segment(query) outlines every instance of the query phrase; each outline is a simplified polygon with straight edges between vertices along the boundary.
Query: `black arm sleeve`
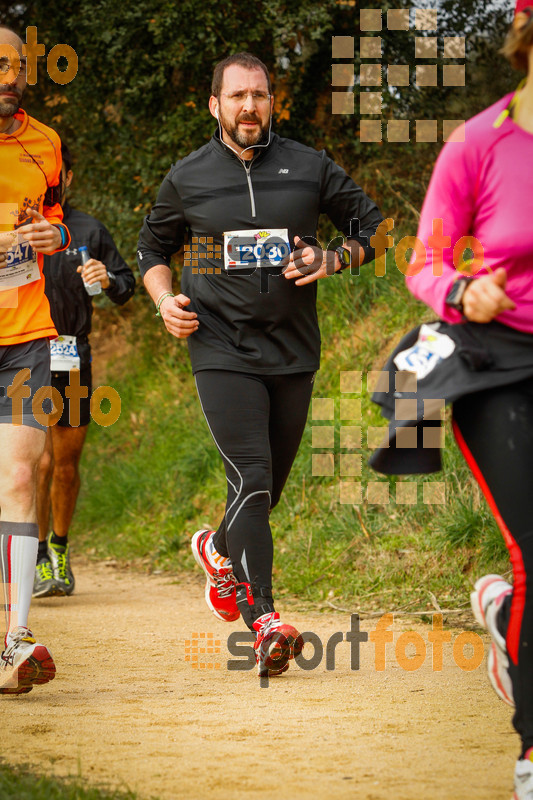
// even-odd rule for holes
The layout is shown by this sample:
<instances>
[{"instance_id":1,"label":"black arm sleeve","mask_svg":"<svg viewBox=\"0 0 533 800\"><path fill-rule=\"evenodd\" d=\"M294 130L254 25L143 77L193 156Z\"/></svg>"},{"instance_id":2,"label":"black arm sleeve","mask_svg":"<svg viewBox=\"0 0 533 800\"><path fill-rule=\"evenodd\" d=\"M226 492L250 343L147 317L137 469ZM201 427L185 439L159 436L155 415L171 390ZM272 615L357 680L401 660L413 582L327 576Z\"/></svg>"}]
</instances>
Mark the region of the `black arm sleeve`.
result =
<instances>
[{"instance_id":1,"label":"black arm sleeve","mask_svg":"<svg viewBox=\"0 0 533 800\"><path fill-rule=\"evenodd\" d=\"M103 263L108 271L113 273L116 279L116 283L105 290L108 297L115 303L122 306L134 293L135 287L135 278L131 269L124 260L120 254L108 230L101 224L98 229L98 239L96 243L95 251L98 259Z\"/></svg>"},{"instance_id":2,"label":"black arm sleeve","mask_svg":"<svg viewBox=\"0 0 533 800\"><path fill-rule=\"evenodd\" d=\"M379 224L384 219L377 206L340 166L333 161L323 152L323 163L321 185L321 212L326 213L338 230L342 231L346 238L358 240L365 253L363 264L375 259L374 249L370 245L370 237L374 235Z\"/></svg>"},{"instance_id":3,"label":"black arm sleeve","mask_svg":"<svg viewBox=\"0 0 533 800\"><path fill-rule=\"evenodd\" d=\"M186 221L182 202L172 180L173 168L164 179L162 183L155 203L150 214L146 216L139 237L137 253L138 266L142 277L152 267L162 263L169 266L172 255L180 249L184 241L186 228Z\"/></svg>"}]
</instances>

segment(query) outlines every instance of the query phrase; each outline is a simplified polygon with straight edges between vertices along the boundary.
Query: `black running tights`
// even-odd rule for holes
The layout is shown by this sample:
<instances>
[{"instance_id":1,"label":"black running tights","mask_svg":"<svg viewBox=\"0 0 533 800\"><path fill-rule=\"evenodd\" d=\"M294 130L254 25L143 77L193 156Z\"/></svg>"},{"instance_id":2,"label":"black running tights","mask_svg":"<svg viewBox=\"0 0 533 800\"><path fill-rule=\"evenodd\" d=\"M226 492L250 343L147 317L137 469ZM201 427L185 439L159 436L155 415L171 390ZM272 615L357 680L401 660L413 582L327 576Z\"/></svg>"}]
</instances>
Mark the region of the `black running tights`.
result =
<instances>
[{"instance_id":1,"label":"black running tights","mask_svg":"<svg viewBox=\"0 0 533 800\"><path fill-rule=\"evenodd\" d=\"M245 622L250 627L256 617L273 610L272 591L273 542L269 523L269 513L277 504L297 453L306 422L313 386L314 372L265 376L220 370L204 370L196 373L196 383L201 405L211 433L223 460L227 481L227 499L225 515L214 537L214 546L221 555L229 556L238 583L252 587L255 604L238 590L237 601Z\"/></svg>"},{"instance_id":2,"label":"black running tights","mask_svg":"<svg viewBox=\"0 0 533 800\"><path fill-rule=\"evenodd\" d=\"M506 637L510 663L510 673L516 707L513 723L522 740L523 753L533 745L533 440L533 378L518 384L471 394L456 402L453 408L454 430L458 443L492 510L510 553L514 577L514 591L502 608L498 623Z\"/></svg>"}]
</instances>

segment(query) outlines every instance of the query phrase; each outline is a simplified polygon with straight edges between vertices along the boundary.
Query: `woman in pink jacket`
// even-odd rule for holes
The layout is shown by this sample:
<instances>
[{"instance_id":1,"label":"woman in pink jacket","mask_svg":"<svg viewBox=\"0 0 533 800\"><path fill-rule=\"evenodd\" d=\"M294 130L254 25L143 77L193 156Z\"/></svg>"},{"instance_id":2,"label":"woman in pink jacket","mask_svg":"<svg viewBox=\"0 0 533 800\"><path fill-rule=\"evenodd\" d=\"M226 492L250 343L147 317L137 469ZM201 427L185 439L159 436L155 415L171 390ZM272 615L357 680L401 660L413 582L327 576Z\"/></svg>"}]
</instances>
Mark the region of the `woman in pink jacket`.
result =
<instances>
[{"instance_id":1,"label":"woman in pink jacket","mask_svg":"<svg viewBox=\"0 0 533 800\"><path fill-rule=\"evenodd\" d=\"M467 122L461 130L457 130L439 155L423 207L418 235L432 255L421 268L413 264L406 284L412 293L427 304L446 322L502 323L510 335L530 335L533 348L533 0L517 0L514 21L503 50L513 65L528 72L518 89ZM499 576L489 575L478 580L471 598L475 617L493 636L489 659L489 677L499 697L515 707L513 723L521 739L521 750L515 772L515 800L533 800L533 487L533 378L506 386L484 390L463 397L453 404L453 425L456 439L493 512L510 552L514 576L513 587ZM463 244L474 251L474 277L467 278L460 271Z\"/></svg>"}]
</instances>

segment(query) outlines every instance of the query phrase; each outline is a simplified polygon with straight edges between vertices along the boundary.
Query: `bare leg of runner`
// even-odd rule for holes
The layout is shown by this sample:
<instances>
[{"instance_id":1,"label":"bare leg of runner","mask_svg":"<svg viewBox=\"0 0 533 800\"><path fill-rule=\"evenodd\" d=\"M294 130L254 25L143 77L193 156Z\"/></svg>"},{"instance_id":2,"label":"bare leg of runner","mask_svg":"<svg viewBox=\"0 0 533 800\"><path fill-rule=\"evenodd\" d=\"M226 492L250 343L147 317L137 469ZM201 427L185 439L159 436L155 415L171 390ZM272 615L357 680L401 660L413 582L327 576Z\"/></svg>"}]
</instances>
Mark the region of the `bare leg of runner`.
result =
<instances>
[{"instance_id":1,"label":"bare leg of runner","mask_svg":"<svg viewBox=\"0 0 533 800\"><path fill-rule=\"evenodd\" d=\"M36 510L36 478L37 466L44 447L45 433L41 430L25 425L0 424L0 451L4 456L0 479L0 567L3 586L6 615L6 629L5 648L0 666L0 694L13 693L25 693L30 691L33 683L44 683L54 677L55 667L49 651L42 645L37 644L28 629L28 617L31 600L38 541L38 530Z\"/></svg>"},{"instance_id":2,"label":"bare leg of runner","mask_svg":"<svg viewBox=\"0 0 533 800\"><path fill-rule=\"evenodd\" d=\"M39 515L39 538L40 542L34 596L47 596L55 594L72 594L75 584L74 578L70 565L68 534L74 513L80 486L79 463L88 428L88 426L73 427L56 425L49 430L47 437L47 446L41 459L38 503ZM53 523L53 530L46 545L49 530L50 506L52 511Z\"/></svg>"},{"instance_id":3,"label":"bare leg of runner","mask_svg":"<svg viewBox=\"0 0 533 800\"><path fill-rule=\"evenodd\" d=\"M83 447L87 433L88 425L73 428L56 426L51 429L54 463L52 475L51 493L51 502L54 531L58 537L62 538L68 535L78 496L80 487L79 464Z\"/></svg>"},{"instance_id":4,"label":"bare leg of runner","mask_svg":"<svg viewBox=\"0 0 533 800\"><path fill-rule=\"evenodd\" d=\"M37 515L39 530L39 542L45 542L49 531L50 515L50 484L52 477L53 467L52 430L50 427L46 434L46 438L45 447L41 457L38 470L37 493Z\"/></svg>"}]
</instances>

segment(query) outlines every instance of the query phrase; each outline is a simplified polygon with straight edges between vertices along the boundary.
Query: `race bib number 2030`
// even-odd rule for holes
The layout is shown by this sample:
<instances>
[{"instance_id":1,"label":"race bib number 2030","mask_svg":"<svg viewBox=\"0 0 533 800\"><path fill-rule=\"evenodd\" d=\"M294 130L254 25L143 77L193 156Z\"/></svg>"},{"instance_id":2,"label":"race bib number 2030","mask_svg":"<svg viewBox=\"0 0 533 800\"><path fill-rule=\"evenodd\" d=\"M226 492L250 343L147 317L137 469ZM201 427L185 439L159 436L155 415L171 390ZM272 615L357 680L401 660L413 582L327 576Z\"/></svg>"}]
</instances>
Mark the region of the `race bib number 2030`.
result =
<instances>
[{"instance_id":1,"label":"race bib number 2030","mask_svg":"<svg viewBox=\"0 0 533 800\"><path fill-rule=\"evenodd\" d=\"M230 231L224 233L224 264L226 271L243 270L267 267L279 267L282 260L290 254L290 250L288 234L288 229L259 229L257 230L248 230Z\"/></svg>"}]
</instances>

